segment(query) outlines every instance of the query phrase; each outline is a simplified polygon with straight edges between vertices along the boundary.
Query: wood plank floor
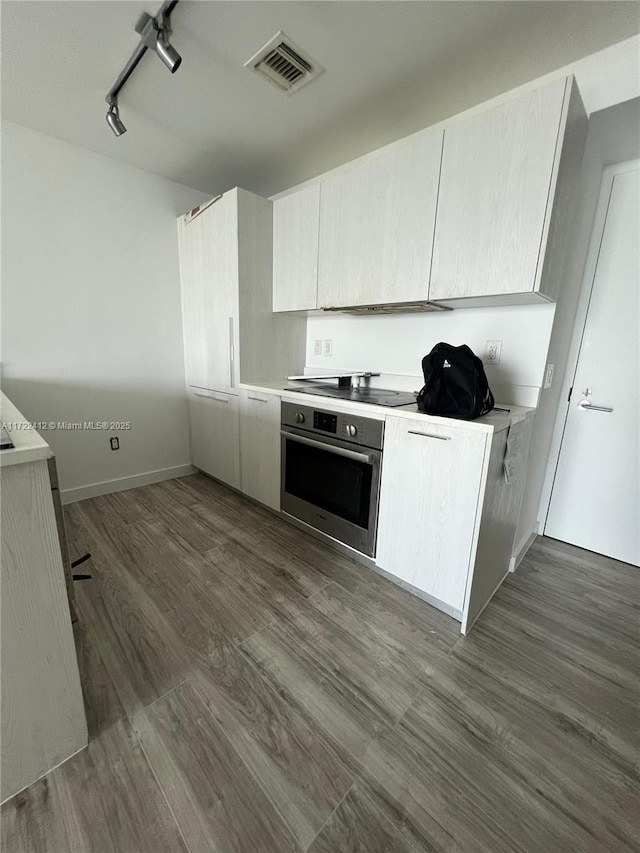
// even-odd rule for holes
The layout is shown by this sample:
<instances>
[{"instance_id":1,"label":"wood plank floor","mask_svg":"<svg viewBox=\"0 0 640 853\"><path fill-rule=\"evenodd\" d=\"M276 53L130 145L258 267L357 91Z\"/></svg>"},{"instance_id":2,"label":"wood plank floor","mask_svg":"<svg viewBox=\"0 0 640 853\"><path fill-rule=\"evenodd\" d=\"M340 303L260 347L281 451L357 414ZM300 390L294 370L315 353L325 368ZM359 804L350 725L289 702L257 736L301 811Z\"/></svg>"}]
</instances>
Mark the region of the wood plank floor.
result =
<instances>
[{"instance_id":1,"label":"wood plank floor","mask_svg":"<svg viewBox=\"0 0 640 853\"><path fill-rule=\"evenodd\" d=\"M91 550L93 580L76 584L79 615L76 637L90 731L90 747L2 806L2 850L11 853L128 853L172 851L235 853L417 853L606 853L640 850L640 802L638 798L638 569L540 537L514 576L508 578L468 638L461 638L457 622L208 478L197 475L81 502L66 508L72 557Z\"/></svg>"}]
</instances>

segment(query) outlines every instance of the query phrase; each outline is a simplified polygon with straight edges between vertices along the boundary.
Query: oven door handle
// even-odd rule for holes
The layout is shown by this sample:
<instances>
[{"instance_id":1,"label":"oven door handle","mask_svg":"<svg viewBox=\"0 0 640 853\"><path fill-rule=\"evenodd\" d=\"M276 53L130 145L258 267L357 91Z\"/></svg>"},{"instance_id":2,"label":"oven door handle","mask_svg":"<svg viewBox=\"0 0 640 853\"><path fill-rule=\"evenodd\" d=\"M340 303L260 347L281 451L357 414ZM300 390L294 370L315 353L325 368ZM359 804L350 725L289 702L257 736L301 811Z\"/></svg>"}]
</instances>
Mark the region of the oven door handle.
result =
<instances>
[{"instance_id":1,"label":"oven door handle","mask_svg":"<svg viewBox=\"0 0 640 853\"><path fill-rule=\"evenodd\" d=\"M286 431L281 430L281 436L286 439L316 448L356 461L372 464L373 460L371 454L358 452L342 448L323 442L296 435Z\"/></svg>"}]
</instances>

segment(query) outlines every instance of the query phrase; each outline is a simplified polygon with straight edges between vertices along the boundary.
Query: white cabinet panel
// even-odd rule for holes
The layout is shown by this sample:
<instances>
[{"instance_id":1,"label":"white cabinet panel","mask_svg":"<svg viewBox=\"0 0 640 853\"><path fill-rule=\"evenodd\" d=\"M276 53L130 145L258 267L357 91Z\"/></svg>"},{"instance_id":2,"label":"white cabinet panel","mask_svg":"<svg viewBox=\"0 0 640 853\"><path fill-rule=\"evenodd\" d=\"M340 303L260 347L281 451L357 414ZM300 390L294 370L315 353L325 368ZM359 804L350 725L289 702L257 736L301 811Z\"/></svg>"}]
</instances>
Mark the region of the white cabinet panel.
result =
<instances>
[{"instance_id":1,"label":"white cabinet panel","mask_svg":"<svg viewBox=\"0 0 640 853\"><path fill-rule=\"evenodd\" d=\"M531 292L536 289L540 263L545 251L545 228L553 198L554 168L562 143L559 133L562 124L564 102L570 87L565 77L541 88L524 94L447 128L445 133L429 298L433 300Z\"/></svg>"},{"instance_id":2,"label":"white cabinet panel","mask_svg":"<svg viewBox=\"0 0 640 853\"><path fill-rule=\"evenodd\" d=\"M278 396L242 390L240 394L240 432L242 492L277 511L280 511L280 400Z\"/></svg>"},{"instance_id":3,"label":"white cabinet panel","mask_svg":"<svg viewBox=\"0 0 640 853\"><path fill-rule=\"evenodd\" d=\"M238 380L235 350L238 322L238 229L237 198L235 193L229 193L216 201L188 224L178 219L186 377L188 385L231 392Z\"/></svg>"},{"instance_id":4,"label":"white cabinet panel","mask_svg":"<svg viewBox=\"0 0 640 853\"><path fill-rule=\"evenodd\" d=\"M427 299L442 144L442 131L417 134L402 144L373 157L367 157L322 182L321 195L318 282L318 307L325 307L422 300Z\"/></svg>"},{"instance_id":5,"label":"white cabinet panel","mask_svg":"<svg viewBox=\"0 0 640 853\"><path fill-rule=\"evenodd\" d=\"M240 488L239 417L238 397L234 395L197 388L189 388L188 398L192 464L196 467L223 482L235 488Z\"/></svg>"},{"instance_id":6,"label":"white cabinet panel","mask_svg":"<svg viewBox=\"0 0 640 853\"><path fill-rule=\"evenodd\" d=\"M402 418L386 417L376 562L383 569L458 611L462 611L474 540L487 434L474 430L409 421Z\"/></svg>"},{"instance_id":7,"label":"white cabinet panel","mask_svg":"<svg viewBox=\"0 0 640 853\"><path fill-rule=\"evenodd\" d=\"M320 184L314 184L273 202L273 311L292 311L317 308L319 214L320 206Z\"/></svg>"}]
</instances>

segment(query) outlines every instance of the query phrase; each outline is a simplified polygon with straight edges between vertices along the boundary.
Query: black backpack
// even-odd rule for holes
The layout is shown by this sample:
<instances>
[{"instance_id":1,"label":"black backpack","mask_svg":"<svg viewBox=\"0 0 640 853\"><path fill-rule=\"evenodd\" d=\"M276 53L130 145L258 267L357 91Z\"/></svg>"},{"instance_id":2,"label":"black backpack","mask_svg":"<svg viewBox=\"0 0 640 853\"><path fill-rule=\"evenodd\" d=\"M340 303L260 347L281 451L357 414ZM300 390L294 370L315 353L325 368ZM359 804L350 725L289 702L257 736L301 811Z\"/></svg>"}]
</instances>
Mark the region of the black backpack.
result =
<instances>
[{"instance_id":1,"label":"black backpack","mask_svg":"<svg viewBox=\"0 0 640 853\"><path fill-rule=\"evenodd\" d=\"M425 384L417 396L418 408L427 414L471 420L489 412L494 406L494 397L490 390L482 362L467 345L455 346L440 342L421 360Z\"/></svg>"}]
</instances>

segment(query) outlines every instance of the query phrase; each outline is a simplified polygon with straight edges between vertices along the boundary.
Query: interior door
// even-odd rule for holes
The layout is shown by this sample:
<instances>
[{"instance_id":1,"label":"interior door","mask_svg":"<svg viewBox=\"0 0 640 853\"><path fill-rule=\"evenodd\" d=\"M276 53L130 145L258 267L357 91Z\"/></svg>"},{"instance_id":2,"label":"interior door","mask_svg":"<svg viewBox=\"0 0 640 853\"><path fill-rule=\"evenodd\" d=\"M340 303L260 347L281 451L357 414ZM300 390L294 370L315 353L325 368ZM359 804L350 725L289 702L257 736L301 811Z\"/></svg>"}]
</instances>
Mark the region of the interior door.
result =
<instances>
[{"instance_id":1,"label":"interior door","mask_svg":"<svg viewBox=\"0 0 640 853\"><path fill-rule=\"evenodd\" d=\"M616 174L607 192L608 207L593 279L593 285L546 525L544 534L635 565L640 564L640 522L639 331L640 327L639 304L640 167L637 162Z\"/></svg>"}]
</instances>

